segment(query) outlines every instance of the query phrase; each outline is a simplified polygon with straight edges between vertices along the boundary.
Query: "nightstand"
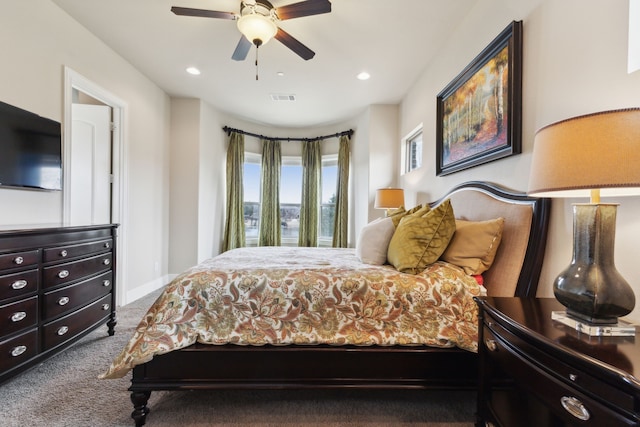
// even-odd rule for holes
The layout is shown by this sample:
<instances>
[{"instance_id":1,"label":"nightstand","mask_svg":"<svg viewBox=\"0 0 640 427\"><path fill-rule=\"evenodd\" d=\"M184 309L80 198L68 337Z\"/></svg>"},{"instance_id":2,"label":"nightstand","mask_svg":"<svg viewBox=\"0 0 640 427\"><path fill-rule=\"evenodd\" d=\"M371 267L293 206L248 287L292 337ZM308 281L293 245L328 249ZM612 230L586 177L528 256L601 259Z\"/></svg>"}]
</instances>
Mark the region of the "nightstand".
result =
<instances>
[{"instance_id":1,"label":"nightstand","mask_svg":"<svg viewBox=\"0 0 640 427\"><path fill-rule=\"evenodd\" d=\"M519 298L487 297L475 299L480 308L479 349L480 371L478 398L477 426L515 426L519 427L566 426L640 426L640 334L635 337L589 337L551 319L551 312L565 309L553 298Z\"/></svg>"}]
</instances>

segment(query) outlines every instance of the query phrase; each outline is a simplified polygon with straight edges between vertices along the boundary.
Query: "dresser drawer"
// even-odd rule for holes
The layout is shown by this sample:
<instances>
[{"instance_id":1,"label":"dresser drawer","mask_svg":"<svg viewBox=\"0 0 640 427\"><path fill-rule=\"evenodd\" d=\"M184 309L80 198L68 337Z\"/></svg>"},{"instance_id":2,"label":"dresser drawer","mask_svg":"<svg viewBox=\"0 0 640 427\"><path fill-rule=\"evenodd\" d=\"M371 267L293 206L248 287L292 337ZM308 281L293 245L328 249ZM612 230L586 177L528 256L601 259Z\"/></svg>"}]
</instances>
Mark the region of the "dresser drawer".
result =
<instances>
[{"instance_id":1,"label":"dresser drawer","mask_svg":"<svg viewBox=\"0 0 640 427\"><path fill-rule=\"evenodd\" d=\"M111 312L111 294L108 294L99 300L73 313L53 322L44 325L42 330L44 350L48 350L70 339L108 317Z\"/></svg>"},{"instance_id":2,"label":"dresser drawer","mask_svg":"<svg viewBox=\"0 0 640 427\"><path fill-rule=\"evenodd\" d=\"M38 283L38 273L37 269L29 270L6 275L0 275L0 300L7 299L24 295L37 291Z\"/></svg>"},{"instance_id":3,"label":"dresser drawer","mask_svg":"<svg viewBox=\"0 0 640 427\"><path fill-rule=\"evenodd\" d=\"M38 332L35 328L9 340L0 342L0 372L4 372L27 361L38 354Z\"/></svg>"},{"instance_id":4,"label":"dresser drawer","mask_svg":"<svg viewBox=\"0 0 640 427\"><path fill-rule=\"evenodd\" d=\"M40 250L33 250L31 251L17 252L8 254L4 254L0 255L0 270L11 269L23 267L27 267L33 265L38 265L40 258Z\"/></svg>"},{"instance_id":5,"label":"dresser drawer","mask_svg":"<svg viewBox=\"0 0 640 427\"><path fill-rule=\"evenodd\" d=\"M484 328L484 344L488 360L490 365L498 366L512 377L520 387L535 395L557 416L570 425L599 426L611 425L622 426L635 426L639 425L632 419L627 418L604 405L600 402L585 394L583 390L561 381L559 377L550 373L534 363L500 336L495 334L490 328ZM527 426L529 422L524 418L520 425Z\"/></svg>"},{"instance_id":6,"label":"dresser drawer","mask_svg":"<svg viewBox=\"0 0 640 427\"><path fill-rule=\"evenodd\" d=\"M108 271L95 277L48 293L44 294L44 321L48 320L74 310L94 300L111 292L112 288L112 272Z\"/></svg>"},{"instance_id":7,"label":"dresser drawer","mask_svg":"<svg viewBox=\"0 0 640 427\"><path fill-rule=\"evenodd\" d=\"M53 248L48 248L44 250L44 262L46 263L54 261L62 261L66 259L71 259L77 257L109 250L113 248L113 243L112 239L107 239L108 240L71 245L62 246Z\"/></svg>"},{"instance_id":8,"label":"dresser drawer","mask_svg":"<svg viewBox=\"0 0 640 427\"><path fill-rule=\"evenodd\" d=\"M72 262L45 267L43 273L44 289L67 283L70 283L93 275L103 271L112 269L112 252L103 254Z\"/></svg>"},{"instance_id":9,"label":"dresser drawer","mask_svg":"<svg viewBox=\"0 0 640 427\"><path fill-rule=\"evenodd\" d=\"M5 305L0 305L0 333L5 336L37 324L38 302L37 296L30 297L32 298Z\"/></svg>"}]
</instances>

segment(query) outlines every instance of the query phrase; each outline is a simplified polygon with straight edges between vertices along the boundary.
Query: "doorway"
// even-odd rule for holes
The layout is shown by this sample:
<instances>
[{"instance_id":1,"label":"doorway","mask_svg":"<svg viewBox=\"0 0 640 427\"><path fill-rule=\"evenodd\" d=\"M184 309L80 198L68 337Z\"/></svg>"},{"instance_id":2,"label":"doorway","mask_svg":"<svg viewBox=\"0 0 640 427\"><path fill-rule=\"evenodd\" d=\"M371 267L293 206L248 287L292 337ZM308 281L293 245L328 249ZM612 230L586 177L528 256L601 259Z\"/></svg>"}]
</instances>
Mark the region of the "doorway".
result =
<instances>
[{"instance_id":1,"label":"doorway","mask_svg":"<svg viewBox=\"0 0 640 427\"><path fill-rule=\"evenodd\" d=\"M63 223L68 226L111 223L119 224L118 231L118 244L116 254L116 298L118 307L126 303L124 282L126 269L127 225L125 214L126 188L126 158L124 150L124 139L123 120L126 115L126 105L123 101L71 69L65 66L63 161Z\"/></svg>"},{"instance_id":2,"label":"doorway","mask_svg":"<svg viewBox=\"0 0 640 427\"><path fill-rule=\"evenodd\" d=\"M112 111L110 106L98 103L84 103L79 99L75 99L72 105L72 126L70 152L70 163L66 166L70 169L69 190L69 225L87 225L112 223L112 192L111 187L113 179L112 172L112 137L111 133Z\"/></svg>"}]
</instances>

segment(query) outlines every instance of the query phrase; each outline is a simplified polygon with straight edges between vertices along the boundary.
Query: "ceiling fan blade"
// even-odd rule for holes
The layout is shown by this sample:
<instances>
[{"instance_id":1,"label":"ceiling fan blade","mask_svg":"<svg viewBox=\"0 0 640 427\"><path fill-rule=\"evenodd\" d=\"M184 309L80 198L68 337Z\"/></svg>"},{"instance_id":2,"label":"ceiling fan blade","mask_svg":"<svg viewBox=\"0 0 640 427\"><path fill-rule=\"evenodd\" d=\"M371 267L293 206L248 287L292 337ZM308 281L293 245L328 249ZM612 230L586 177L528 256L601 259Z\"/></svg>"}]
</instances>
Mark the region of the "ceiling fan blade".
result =
<instances>
[{"instance_id":1,"label":"ceiling fan blade","mask_svg":"<svg viewBox=\"0 0 640 427\"><path fill-rule=\"evenodd\" d=\"M174 14L184 16L188 16L203 17L225 19L229 20L233 20L237 19L236 14L229 12L212 11L212 10L197 9L172 6L171 10Z\"/></svg>"},{"instance_id":2,"label":"ceiling fan blade","mask_svg":"<svg viewBox=\"0 0 640 427\"><path fill-rule=\"evenodd\" d=\"M232 55L232 59L237 61L241 61L245 60L249 51L253 44L243 35L242 35Z\"/></svg>"},{"instance_id":3,"label":"ceiling fan blade","mask_svg":"<svg viewBox=\"0 0 640 427\"><path fill-rule=\"evenodd\" d=\"M314 57L315 53L303 44L286 32L280 28L278 28L275 38L298 55L305 60L308 60Z\"/></svg>"},{"instance_id":4,"label":"ceiling fan blade","mask_svg":"<svg viewBox=\"0 0 640 427\"><path fill-rule=\"evenodd\" d=\"M307 16L327 13L331 12L331 4L329 0L308 0L300 2L276 8L277 17L281 20L285 20Z\"/></svg>"}]
</instances>

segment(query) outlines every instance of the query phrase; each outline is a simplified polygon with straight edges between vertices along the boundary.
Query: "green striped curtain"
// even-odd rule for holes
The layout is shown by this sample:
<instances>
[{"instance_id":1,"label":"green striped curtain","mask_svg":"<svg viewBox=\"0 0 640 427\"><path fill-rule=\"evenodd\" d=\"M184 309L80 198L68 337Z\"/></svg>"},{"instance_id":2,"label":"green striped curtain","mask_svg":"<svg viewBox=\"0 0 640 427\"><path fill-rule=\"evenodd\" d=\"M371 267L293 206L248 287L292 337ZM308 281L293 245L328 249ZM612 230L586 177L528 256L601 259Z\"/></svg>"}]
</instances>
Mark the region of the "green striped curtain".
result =
<instances>
[{"instance_id":1,"label":"green striped curtain","mask_svg":"<svg viewBox=\"0 0 640 427\"><path fill-rule=\"evenodd\" d=\"M347 135L341 135L339 143L337 181L335 211L334 222L334 229L332 247L345 248L348 246L348 197L349 175L350 151L350 137Z\"/></svg>"},{"instance_id":2,"label":"green striped curtain","mask_svg":"<svg viewBox=\"0 0 640 427\"><path fill-rule=\"evenodd\" d=\"M320 141L317 140L303 142L302 151L302 164L303 168L302 193L300 213L299 234L298 246L305 247L316 247L318 243L318 232L320 188L321 164Z\"/></svg>"},{"instance_id":3,"label":"green striped curtain","mask_svg":"<svg viewBox=\"0 0 640 427\"><path fill-rule=\"evenodd\" d=\"M280 141L270 140L262 140L263 147L261 169L261 207L259 233L259 246L279 246L281 243L281 219L279 202L281 167L281 150Z\"/></svg>"},{"instance_id":4,"label":"green striped curtain","mask_svg":"<svg viewBox=\"0 0 640 427\"><path fill-rule=\"evenodd\" d=\"M223 242L223 252L228 250L245 246L245 233L244 214L243 191L244 142L244 135L236 132L232 132L229 138L229 142L227 154L226 173L226 183L227 187L226 196L227 201L226 218Z\"/></svg>"}]
</instances>

